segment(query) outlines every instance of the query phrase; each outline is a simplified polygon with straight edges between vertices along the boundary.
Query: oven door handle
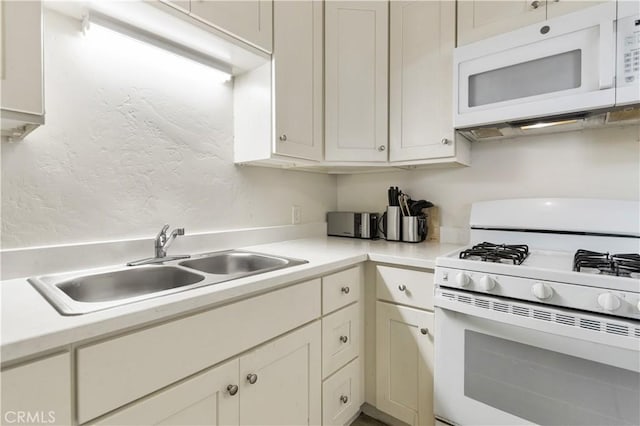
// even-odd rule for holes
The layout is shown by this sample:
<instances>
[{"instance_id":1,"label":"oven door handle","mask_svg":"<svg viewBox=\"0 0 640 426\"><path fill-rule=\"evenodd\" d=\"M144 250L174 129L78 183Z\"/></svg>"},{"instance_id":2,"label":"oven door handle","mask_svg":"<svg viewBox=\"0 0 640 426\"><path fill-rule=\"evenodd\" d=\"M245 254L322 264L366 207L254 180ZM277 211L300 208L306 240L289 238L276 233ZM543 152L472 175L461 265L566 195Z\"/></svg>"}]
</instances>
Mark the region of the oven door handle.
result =
<instances>
[{"instance_id":1,"label":"oven door handle","mask_svg":"<svg viewBox=\"0 0 640 426\"><path fill-rule=\"evenodd\" d=\"M434 305L438 308L508 324L559 335L634 351L638 351L640 344L640 326L620 321L608 321L599 317L582 315L570 311L544 307L534 307L524 304L499 301L494 301L488 298L476 298L469 294L462 295L469 303L452 300L437 293ZM621 335L625 326L630 334L635 329L635 336ZM600 330L595 330L594 317L600 321ZM504 306L508 306L507 310L502 310ZM477 300L483 300L479 304Z\"/></svg>"}]
</instances>

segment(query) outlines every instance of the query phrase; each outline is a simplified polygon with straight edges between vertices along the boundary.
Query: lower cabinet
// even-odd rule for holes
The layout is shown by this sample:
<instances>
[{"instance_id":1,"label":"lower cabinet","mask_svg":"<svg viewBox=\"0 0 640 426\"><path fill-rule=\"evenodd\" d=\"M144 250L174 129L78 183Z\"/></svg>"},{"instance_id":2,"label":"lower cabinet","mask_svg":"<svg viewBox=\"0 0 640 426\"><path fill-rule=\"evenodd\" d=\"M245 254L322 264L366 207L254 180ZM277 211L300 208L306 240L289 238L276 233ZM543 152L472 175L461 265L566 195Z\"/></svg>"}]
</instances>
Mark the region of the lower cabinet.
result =
<instances>
[{"instance_id":1,"label":"lower cabinet","mask_svg":"<svg viewBox=\"0 0 640 426\"><path fill-rule=\"evenodd\" d=\"M71 361L69 352L64 353L3 370L0 374L1 388L0 392L2 413L0 424L38 424L67 425L71 424Z\"/></svg>"},{"instance_id":2,"label":"lower cabinet","mask_svg":"<svg viewBox=\"0 0 640 426\"><path fill-rule=\"evenodd\" d=\"M321 332L320 320L258 348L240 358L240 425L318 425L321 420Z\"/></svg>"},{"instance_id":3,"label":"lower cabinet","mask_svg":"<svg viewBox=\"0 0 640 426\"><path fill-rule=\"evenodd\" d=\"M239 357L207 370L103 418L93 424L104 425L275 425L287 424L296 425L319 424L321 413L321 358L320 354L321 338L320 320L257 348Z\"/></svg>"},{"instance_id":4,"label":"lower cabinet","mask_svg":"<svg viewBox=\"0 0 640 426\"><path fill-rule=\"evenodd\" d=\"M363 402L362 375L360 358L356 358L349 363L323 383L323 426L333 425L340 426L344 425L357 414Z\"/></svg>"},{"instance_id":5,"label":"lower cabinet","mask_svg":"<svg viewBox=\"0 0 640 426\"><path fill-rule=\"evenodd\" d=\"M433 400L433 364L434 354L433 339L434 313L379 301L376 304L376 408L411 425L434 425Z\"/></svg>"},{"instance_id":6,"label":"lower cabinet","mask_svg":"<svg viewBox=\"0 0 640 426\"><path fill-rule=\"evenodd\" d=\"M237 425L239 416L239 398L238 393L239 359L232 360L173 386L111 415L105 417L94 424L101 425L118 425L122 426L157 425Z\"/></svg>"}]
</instances>

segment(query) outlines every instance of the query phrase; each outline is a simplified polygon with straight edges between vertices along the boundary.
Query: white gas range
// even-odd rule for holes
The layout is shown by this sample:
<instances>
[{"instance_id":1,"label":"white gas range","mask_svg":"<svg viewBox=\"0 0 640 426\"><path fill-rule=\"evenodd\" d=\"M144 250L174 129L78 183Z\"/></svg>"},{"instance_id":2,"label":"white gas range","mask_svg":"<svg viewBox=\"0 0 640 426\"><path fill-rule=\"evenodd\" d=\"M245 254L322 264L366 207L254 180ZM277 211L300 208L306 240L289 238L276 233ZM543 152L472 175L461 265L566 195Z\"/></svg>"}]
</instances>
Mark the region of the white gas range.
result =
<instances>
[{"instance_id":1,"label":"white gas range","mask_svg":"<svg viewBox=\"0 0 640 426\"><path fill-rule=\"evenodd\" d=\"M450 423L467 425L530 424L589 425L640 424L640 248L640 203L627 201L572 199L521 199L474 203L471 215L471 246L438 258L436 262L436 316L435 411L438 418Z\"/></svg>"}]
</instances>

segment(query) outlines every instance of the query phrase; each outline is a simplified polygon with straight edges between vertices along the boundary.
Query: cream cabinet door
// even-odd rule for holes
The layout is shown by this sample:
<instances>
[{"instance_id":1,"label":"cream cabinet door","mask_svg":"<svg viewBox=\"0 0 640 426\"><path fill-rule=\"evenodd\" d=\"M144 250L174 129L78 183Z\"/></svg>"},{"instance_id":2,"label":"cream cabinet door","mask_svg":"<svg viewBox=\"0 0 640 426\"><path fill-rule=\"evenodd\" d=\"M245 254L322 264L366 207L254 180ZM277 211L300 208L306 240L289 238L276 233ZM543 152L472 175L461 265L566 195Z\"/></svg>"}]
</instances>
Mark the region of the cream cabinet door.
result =
<instances>
[{"instance_id":1,"label":"cream cabinet door","mask_svg":"<svg viewBox=\"0 0 640 426\"><path fill-rule=\"evenodd\" d=\"M321 331L320 320L256 349L240 358L240 425L302 425L319 424L321 420Z\"/></svg>"},{"instance_id":2,"label":"cream cabinet door","mask_svg":"<svg viewBox=\"0 0 640 426\"><path fill-rule=\"evenodd\" d=\"M390 161L401 161L449 157L455 154L453 125L452 120L452 92L453 52L455 40L455 1L392 1L390 8L390 90L389 105Z\"/></svg>"},{"instance_id":3,"label":"cream cabinet door","mask_svg":"<svg viewBox=\"0 0 640 426\"><path fill-rule=\"evenodd\" d=\"M275 98L275 153L300 158L315 160L322 160L322 103L323 13L323 3L319 1L275 1L274 6L274 46L273 57L275 89L273 93Z\"/></svg>"},{"instance_id":4,"label":"cream cabinet door","mask_svg":"<svg viewBox=\"0 0 640 426\"><path fill-rule=\"evenodd\" d=\"M545 20L546 16L546 0L499 0L495 1L485 0L459 0L457 4L458 10L457 26L458 38L458 46L467 44Z\"/></svg>"},{"instance_id":5,"label":"cream cabinet door","mask_svg":"<svg viewBox=\"0 0 640 426\"><path fill-rule=\"evenodd\" d=\"M191 0L159 0L163 3L167 4L180 10L188 13L190 12L190 8Z\"/></svg>"},{"instance_id":6,"label":"cream cabinet door","mask_svg":"<svg viewBox=\"0 0 640 426\"><path fill-rule=\"evenodd\" d=\"M236 37L268 52L272 51L273 19L273 0L191 0L190 5L191 15L200 19Z\"/></svg>"},{"instance_id":7,"label":"cream cabinet door","mask_svg":"<svg viewBox=\"0 0 640 426\"><path fill-rule=\"evenodd\" d=\"M67 425L71 424L71 362L69 353L64 353L4 370L0 373L2 418L1 424L40 424Z\"/></svg>"},{"instance_id":8,"label":"cream cabinet door","mask_svg":"<svg viewBox=\"0 0 640 426\"><path fill-rule=\"evenodd\" d=\"M325 159L329 161L387 161L388 102L388 1L357 1L353 2L329 1L325 3Z\"/></svg>"},{"instance_id":9,"label":"cream cabinet door","mask_svg":"<svg viewBox=\"0 0 640 426\"><path fill-rule=\"evenodd\" d=\"M173 386L140 401L114 414L104 417L94 424L101 425L117 425L121 426L130 425L134 426L143 425L238 425L239 415L239 397L238 393L239 359L232 360Z\"/></svg>"},{"instance_id":10,"label":"cream cabinet door","mask_svg":"<svg viewBox=\"0 0 640 426\"><path fill-rule=\"evenodd\" d=\"M41 1L3 1L0 5L2 9L0 27L1 41L1 58L2 62L0 67L1 83L1 106L3 110L8 110L13 112L40 115L44 114L43 103L42 9Z\"/></svg>"},{"instance_id":11,"label":"cream cabinet door","mask_svg":"<svg viewBox=\"0 0 640 426\"><path fill-rule=\"evenodd\" d=\"M597 0L578 1L574 0L547 0L547 19L550 19L559 16L574 12L579 10L598 5L605 2L606 0L597 1Z\"/></svg>"},{"instance_id":12,"label":"cream cabinet door","mask_svg":"<svg viewBox=\"0 0 640 426\"><path fill-rule=\"evenodd\" d=\"M376 408L411 425L434 425L433 400L433 330L434 322L433 313L382 302L376 302L376 372L377 378L376 395Z\"/></svg>"}]
</instances>

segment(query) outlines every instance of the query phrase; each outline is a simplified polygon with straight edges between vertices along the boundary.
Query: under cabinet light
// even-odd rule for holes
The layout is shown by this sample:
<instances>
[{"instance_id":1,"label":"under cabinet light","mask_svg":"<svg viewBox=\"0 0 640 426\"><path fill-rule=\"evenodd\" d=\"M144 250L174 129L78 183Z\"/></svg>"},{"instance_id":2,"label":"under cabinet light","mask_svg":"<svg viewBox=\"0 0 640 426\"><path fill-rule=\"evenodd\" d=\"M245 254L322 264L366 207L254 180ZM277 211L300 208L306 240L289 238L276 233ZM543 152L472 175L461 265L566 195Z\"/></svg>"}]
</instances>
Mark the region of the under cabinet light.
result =
<instances>
[{"instance_id":1,"label":"under cabinet light","mask_svg":"<svg viewBox=\"0 0 640 426\"><path fill-rule=\"evenodd\" d=\"M232 66L215 57L209 55L201 51L171 40L160 35L117 19L111 16L92 10L83 20L83 31L90 31L90 25L95 24L137 40L199 63L217 70L225 75L225 80L229 80L232 75Z\"/></svg>"},{"instance_id":2,"label":"under cabinet light","mask_svg":"<svg viewBox=\"0 0 640 426\"><path fill-rule=\"evenodd\" d=\"M573 120L554 121L548 122L540 122L535 124L520 126L521 131L522 130L527 130L538 129L555 126L559 125L563 125L576 123L579 121L575 119L571 119Z\"/></svg>"}]
</instances>

